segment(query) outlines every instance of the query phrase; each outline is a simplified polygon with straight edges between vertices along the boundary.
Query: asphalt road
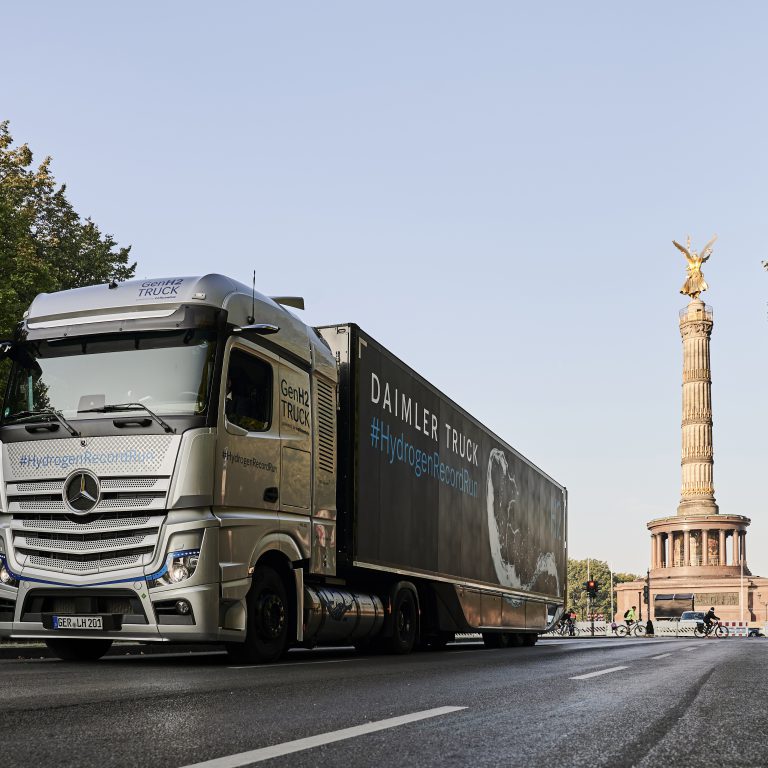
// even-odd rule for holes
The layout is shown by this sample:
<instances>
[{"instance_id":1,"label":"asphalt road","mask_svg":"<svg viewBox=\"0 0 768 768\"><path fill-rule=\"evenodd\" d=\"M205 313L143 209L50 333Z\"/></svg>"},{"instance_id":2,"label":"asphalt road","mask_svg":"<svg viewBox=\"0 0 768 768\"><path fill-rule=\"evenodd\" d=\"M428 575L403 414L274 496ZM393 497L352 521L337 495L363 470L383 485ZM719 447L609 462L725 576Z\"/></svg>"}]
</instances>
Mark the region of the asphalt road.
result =
<instances>
[{"instance_id":1,"label":"asphalt road","mask_svg":"<svg viewBox=\"0 0 768 768\"><path fill-rule=\"evenodd\" d=\"M257 667L234 667L223 653L109 658L87 665L50 660L0 661L0 757L3 765L38 768L72 766L158 766L176 768L214 761L204 768L234 768L263 760L267 766L535 766L547 764L571 766L768 766L768 707L765 700L768 641L759 639L700 640L690 639L544 640L533 648L486 650L476 644L452 645L445 651L402 657L360 655L349 649L294 651L280 664Z\"/></svg>"}]
</instances>

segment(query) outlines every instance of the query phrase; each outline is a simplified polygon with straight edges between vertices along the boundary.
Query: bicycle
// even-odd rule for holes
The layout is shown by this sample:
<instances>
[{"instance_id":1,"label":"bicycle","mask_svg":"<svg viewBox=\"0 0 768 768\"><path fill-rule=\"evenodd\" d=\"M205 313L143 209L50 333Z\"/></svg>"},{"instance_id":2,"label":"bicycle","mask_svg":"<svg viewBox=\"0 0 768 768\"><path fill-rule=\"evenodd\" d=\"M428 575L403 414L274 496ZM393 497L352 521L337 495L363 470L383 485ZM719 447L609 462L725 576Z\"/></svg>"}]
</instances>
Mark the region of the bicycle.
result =
<instances>
[{"instance_id":1,"label":"bicycle","mask_svg":"<svg viewBox=\"0 0 768 768\"><path fill-rule=\"evenodd\" d=\"M575 637L579 635L580 631L575 622L569 622L561 620L555 628L554 633L563 637Z\"/></svg>"},{"instance_id":2,"label":"bicycle","mask_svg":"<svg viewBox=\"0 0 768 768\"><path fill-rule=\"evenodd\" d=\"M729 633L728 628L718 623L711 623L708 625L701 621L694 629L694 636L700 638L708 637L713 635L718 638L728 637Z\"/></svg>"},{"instance_id":3,"label":"bicycle","mask_svg":"<svg viewBox=\"0 0 768 768\"><path fill-rule=\"evenodd\" d=\"M630 628L625 624L618 624L614 627L611 628L613 633L620 637L626 636L630 634L636 637L641 637L645 635L646 631L645 627L640 621L635 621Z\"/></svg>"}]
</instances>

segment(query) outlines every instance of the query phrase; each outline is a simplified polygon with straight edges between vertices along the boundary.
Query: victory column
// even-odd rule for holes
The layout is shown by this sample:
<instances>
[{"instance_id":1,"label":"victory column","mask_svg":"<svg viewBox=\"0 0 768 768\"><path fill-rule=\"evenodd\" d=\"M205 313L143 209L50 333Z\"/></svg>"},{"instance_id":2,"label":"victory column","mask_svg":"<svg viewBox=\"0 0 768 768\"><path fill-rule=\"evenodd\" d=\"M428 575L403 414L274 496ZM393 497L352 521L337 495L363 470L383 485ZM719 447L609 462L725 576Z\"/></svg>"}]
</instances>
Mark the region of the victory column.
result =
<instances>
[{"instance_id":1,"label":"victory column","mask_svg":"<svg viewBox=\"0 0 768 768\"><path fill-rule=\"evenodd\" d=\"M700 269L712 254L715 235L699 253L692 249L689 237L685 246L672 241L687 259L687 278L680 292L690 297L689 305L680 311L679 326L683 344L681 488L681 496L676 515L653 520L647 524L651 534L651 566L650 571L651 603L657 594L694 593L697 610L706 609L713 603L724 614L738 618L741 600L746 609L745 595L739 596L739 575L751 575L746 565L746 531L751 519L740 515L720 513L714 494L713 469L714 465L710 354L710 339L713 327L713 311L698 296L709 288Z\"/></svg>"}]
</instances>

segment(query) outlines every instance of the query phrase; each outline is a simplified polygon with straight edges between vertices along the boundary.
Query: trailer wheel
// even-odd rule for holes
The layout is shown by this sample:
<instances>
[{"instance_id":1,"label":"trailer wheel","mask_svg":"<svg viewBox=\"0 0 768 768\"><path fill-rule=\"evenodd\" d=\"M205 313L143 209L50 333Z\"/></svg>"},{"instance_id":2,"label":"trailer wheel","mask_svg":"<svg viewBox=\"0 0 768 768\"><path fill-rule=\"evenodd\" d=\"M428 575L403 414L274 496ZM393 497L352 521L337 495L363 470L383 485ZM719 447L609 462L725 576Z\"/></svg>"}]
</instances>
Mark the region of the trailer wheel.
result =
<instances>
[{"instance_id":1,"label":"trailer wheel","mask_svg":"<svg viewBox=\"0 0 768 768\"><path fill-rule=\"evenodd\" d=\"M90 640L68 639L51 639L45 641L48 648L59 658L66 661L94 661L102 657L110 648L112 644L112 640Z\"/></svg>"},{"instance_id":2,"label":"trailer wheel","mask_svg":"<svg viewBox=\"0 0 768 768\"><path fill-rule=\"evenodd\" d=\"M416 644L418 625L418 616L414 594L408 589L400 589L395 598L392 611L393 627L393 633L390 644L391 652L397 654L407 654L411 652Z\"/></svg>"},{"instance_id":3,"label":"trailer wheel","mask_svg":"<svg viewBox=\"0 0 768 768\"><path fill-rule=\"evenodd\" d=\"M233 659L250 663L267 663L275 661L287 650L290 619L289 614L290 608L285 584L278 574L269 566L259 566L253 576L252 585L247 598L246 638L244 643L226 643L226 650Z\"/></svg>"},{"instance_id":4,"label":"trailer wheel","mask_svg":"<svg viewBox=\"0 0 768 768\"><path fill-rule=\"evenodd\" d=\"M522 641L523 646L530 647L534 646L537 642L538 638L538 634L534 633L527 633L522 636Z\"/></svg>"},{"instance_id":5,"label":"trailer wheel","mask_svg":"<svg viewBox=\"0 0 768 768\"><path fill-rule=\"evenodd\" d=\"M490 649L505 648L509 646L509 637L507 634L498 632L481 633L485 647Z\"/></svg>"}]
</instances>

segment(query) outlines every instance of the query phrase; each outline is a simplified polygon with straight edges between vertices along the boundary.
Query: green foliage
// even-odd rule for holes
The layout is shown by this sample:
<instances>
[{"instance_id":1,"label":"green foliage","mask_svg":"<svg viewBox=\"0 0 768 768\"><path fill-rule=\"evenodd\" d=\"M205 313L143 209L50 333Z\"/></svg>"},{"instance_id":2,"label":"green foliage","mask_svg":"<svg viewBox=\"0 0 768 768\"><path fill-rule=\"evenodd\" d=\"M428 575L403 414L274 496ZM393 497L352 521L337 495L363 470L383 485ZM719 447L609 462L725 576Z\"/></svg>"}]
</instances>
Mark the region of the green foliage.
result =
<instances>
[{"instance_id":1,"label":"green foliage","mask_svg":"<svg viewBox=\"0 0 768 768\"><path fill-rule=\"evenodd\" d=\"M589 578L596 580L599 586L597 598L592 601L591 610L595 613L602 613L609 621L611 616L610 611L611 601L610 588L611 580L610 569L607 562L598 560L580 560L568 559L568 587L566 607L575 610L578 619L586 619L588 613L586 591L583 584L588 580L588 562L589 564ZM642 577L627 573L613 573L613 584L631 581ZM616 605L616 597L614 589L614 610Z\"/></svg>"},{"instance_id":2,"label":"green foliage","mask_svg":"<svg viewBox=\"0 0 768 768\"><path fill-rule=\"evenodd\" d=\"M50 169L51 159L46 157L37 168L33 167L33 154L26 144L14 147L7 121L0 123L0 339L9 338L23 313L38 293L58 291L107 281L113 278L124 280L134 276L136 263L128 264L130 247L118 247L111 235L102 233L89 217L83 221L66 198L66 186L57 186ZM5 364L0 372L0 395L4 394L7 369Z\"/></svg>"}]
</instances>

